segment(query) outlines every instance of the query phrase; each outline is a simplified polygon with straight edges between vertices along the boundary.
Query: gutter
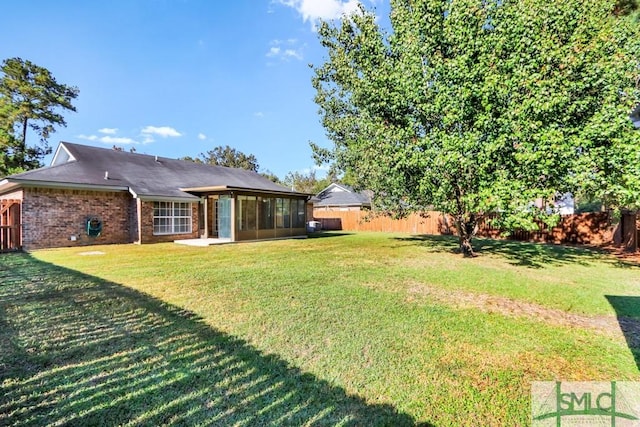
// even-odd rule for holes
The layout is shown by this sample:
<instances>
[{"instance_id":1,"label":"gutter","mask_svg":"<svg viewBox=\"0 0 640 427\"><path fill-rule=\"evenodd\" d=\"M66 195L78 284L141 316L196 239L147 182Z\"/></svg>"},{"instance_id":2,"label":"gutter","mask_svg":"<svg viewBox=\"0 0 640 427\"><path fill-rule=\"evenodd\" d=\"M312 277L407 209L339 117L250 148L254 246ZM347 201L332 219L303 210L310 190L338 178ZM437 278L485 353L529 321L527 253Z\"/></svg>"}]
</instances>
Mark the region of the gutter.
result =
<instances>
[{"instance_id":1,"label":"gutter","mask_svg":"<svg viewBox=\"0 0 640 427\"><path fill-rule=\"evenodd\" d=\"M182 202L193 203L202 201L202 199L196 196L190 197L166 196L158 195L156 196L147 194L143 195L140 195L133 190L133 189L129 187L128 190L131 195L136 199L143 201L153 201Z\"/></svg>"},{"instance_id":2,"label":"gutter","mask_svg":"<svg viewBox=\"0 0 640 427\"><path fill-rule=\"evenodd\" d=\"M285 195L292 196L290 195L299 196L311 197L314 195L310 193L303 193L292 191L284 190L277 190L259 189L243 187L223 186L210 186L208 187L199 187L179 188L179 190L186 192L196 192L200 193L205 192L214 192L227 191L244 192L253 193L268 194Z\"/></svg>"},{"instance_id":3,"label":"gutter","mask_svg":"<svg viewBox=\"0 0 640 427\"><path fill-rule=\"evenodd\" d=\"M128 191L128 187L124 186L104 186L100 185L59 182L41 181L8 178L0 181L0 191L5 191L3 187L7 186L7 189L12 189L21 187L28 188L48 188L73 189L99 191Z\"/></svg>"}]
</instances>

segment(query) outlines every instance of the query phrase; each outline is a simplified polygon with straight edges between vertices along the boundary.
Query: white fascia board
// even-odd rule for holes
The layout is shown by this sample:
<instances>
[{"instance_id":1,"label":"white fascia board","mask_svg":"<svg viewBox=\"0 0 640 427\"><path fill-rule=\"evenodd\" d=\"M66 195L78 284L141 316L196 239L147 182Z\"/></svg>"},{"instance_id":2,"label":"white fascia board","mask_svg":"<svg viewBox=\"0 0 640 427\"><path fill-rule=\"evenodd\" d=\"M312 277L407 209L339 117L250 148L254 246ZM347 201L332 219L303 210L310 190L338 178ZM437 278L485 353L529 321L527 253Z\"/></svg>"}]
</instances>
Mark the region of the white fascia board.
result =
<instances>
[{"instance_id":1,"label":"white fascia board","mask_svg":"<svg viewBox=\"0 0 640 427\"><path fill-rule=\"evenodd\" d=\"M195 203L199 203L202 199L195 197L197 198L178 197L164 196L142 195L143 196L138 195L136 198L142 201L151 202L178 202Z\"/></svg>"},{"instance_id":2,"label":"white fascia board","mask_svg":"<svg viewBox=\"0 0 640 427\"><path fill-rule=\"evenodd\" d=\"M346 192L350 192L348 189L337 183L332 183L326 188L329 189L334 188L338 190L339 191Z\"/></svg>"},{"instance_id":3,"label":"white fascia board","mask_svg":"<svg viewBox=\"0 0 640 427\"><path fill-rule=\"evenodd\" d=\"M0 181L0 194L7 193L11 191L13 191L20 188L20 184L8 179L4 179Z\"/></svg>"},{"instance_id":4,"label":"white fascia board","mask_svg":"<svg viewBox=\"0 0 640 427\"><path fill-rule=\"evenodd\" d=\"M129 187L128 190L131 195L136 199L143 201L159 201L176 202L199 203L203 201L203 199L196 196L190 197L180 197L164 196L144 195L140 195L135 192L135 190Z\"/></svg>"},{"instance_id":5,"label":"white fascia board","mask_svg":"<svg viewBox=\"0 0 640 427\"><path fill-rule=\"evenodd\" d=\"M69 183L61 182L41 181L18 179L12 179L8 181L22 187L35 188L50 188L63 189L80 190L103 191L128 191L128 187L124 186L101 186L89 184Z\"/></svg>"}]
</instances>

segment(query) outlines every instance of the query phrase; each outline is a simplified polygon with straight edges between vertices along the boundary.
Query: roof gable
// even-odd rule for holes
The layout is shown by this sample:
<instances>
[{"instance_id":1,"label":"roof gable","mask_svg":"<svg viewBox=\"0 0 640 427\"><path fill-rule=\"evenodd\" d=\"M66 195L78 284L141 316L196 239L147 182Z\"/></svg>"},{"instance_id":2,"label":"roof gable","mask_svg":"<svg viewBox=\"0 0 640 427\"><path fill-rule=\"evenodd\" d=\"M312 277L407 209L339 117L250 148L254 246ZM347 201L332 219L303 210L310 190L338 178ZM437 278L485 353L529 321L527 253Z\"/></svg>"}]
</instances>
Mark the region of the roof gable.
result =
<instances>
[{"instance_id":1,"label":"roof gable","mask_svg":"<svg viewBox=\"0 0 640 427\"><path fill-rule=\"evenodd\" d=\"M62 142L58 147L51 162L51 166L54 166L66 163L70 161L76 160Z\"/></svg>"},{"instance_id":2,"label":"roof gable","mask_svg":"<svg viewBox=\"0 0 640 427\"><path fill-rule=\"evenodd\" d=\"M349 186L337 183L332 183L327 187L315 196L314 205L319 207L326 206L371 206L371 197L364 192L356 192Z\"/></svg>"}]
</instances>

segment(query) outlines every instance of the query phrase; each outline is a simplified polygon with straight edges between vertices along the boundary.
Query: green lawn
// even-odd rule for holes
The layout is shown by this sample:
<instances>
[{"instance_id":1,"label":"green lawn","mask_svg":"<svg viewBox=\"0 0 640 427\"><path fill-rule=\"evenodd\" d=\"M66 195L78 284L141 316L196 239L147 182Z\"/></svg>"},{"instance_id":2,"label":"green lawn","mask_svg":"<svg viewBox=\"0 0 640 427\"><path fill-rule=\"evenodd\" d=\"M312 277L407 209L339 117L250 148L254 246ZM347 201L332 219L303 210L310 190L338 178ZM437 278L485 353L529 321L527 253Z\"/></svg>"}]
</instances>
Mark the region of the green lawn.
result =
<instances>
[{"instance_id":1,"label":"green lawn","mask_svg":"<svg viewBox=\"0 0 640 427\"><path fill-rule=\"evenodd\" d=\"M573 248L478 240L479 257L467 260L453 253L455 239L378 233L332 234L316 238L194 248L172 244L108 246L63 249L0 255L0 425L351 425L529 425L531 381L561 380L640 380L640 267L597 252Z\"/></svg>"}]
</instances>

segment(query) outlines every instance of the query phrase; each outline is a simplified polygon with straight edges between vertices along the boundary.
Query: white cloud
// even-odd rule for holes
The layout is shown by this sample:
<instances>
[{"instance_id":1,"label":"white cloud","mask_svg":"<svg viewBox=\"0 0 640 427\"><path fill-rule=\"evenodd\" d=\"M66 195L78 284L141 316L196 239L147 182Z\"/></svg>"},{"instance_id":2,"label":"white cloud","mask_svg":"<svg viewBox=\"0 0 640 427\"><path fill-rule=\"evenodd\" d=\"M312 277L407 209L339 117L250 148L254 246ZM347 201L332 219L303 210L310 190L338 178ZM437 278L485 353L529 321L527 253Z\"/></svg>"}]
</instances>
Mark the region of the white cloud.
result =
<instances>
[{"instance_id":1,"label":"white cloud","mask_svg":"<svg viewBox=\"0 0 640 427\"><path fill-rule=\"evenodd\" d=\"M281 40L275 39L270 42L271 47L265 56L272 58L279 58L286 61L292 58L299 60L301 60L304 58L303 51L304 46L298 46L298 40L296 39Z\"/></svg>"},{"instance_id":2,"label":"white cloud","mask_svg":"<svg viewBox=\"0 0 640 427\"><path fill-rule=\"evenodd\" d=\"M297 50L291 49L286 49L284 52L284 56L287 57L292 57L302 61L303 57L303 56L301 52Z\"/></svg>"},{"instance_id":3,"label":"white cloud","mask_svg":"<svg viewBox=\"0 0 640 427\"><path fill-rule=\"evenodd\" d=\"M137 144L138 142L131 138L125 137L116 137L107 135L103 136L91 135L86 135L82 134L77 136L78 138L90 141L99 142L106 144Z\"/></svg>"},{"instance_id":4,"label":"white cloud","mask_svg":"<svg viewBox=\"0 0 640 427\"><path fill-rule=\"evenodd\" d=\"M105 136L99 138L99 141L106 144L135 144L138 143L134 140L130 138L126 137L119 137Z\"/></svg>"},{"instance_id":5,"label":"white cloud","mask_svg":"<svg viewBox=\"0 0 640 427\"><path fill-rule=\"evenodd\" d=\"M118 132L118 128L102 128L97 130L96 132L104 135L89 135L81 134L77 136L80 139L107 144L119 144L123 145L130 144L147 144L155 141L154 136L158 136L163 138L172 137L178 137L183 135L175 129L170 127L161 127L147 126L142 129L140 136L142 140L140 141L129 137L115 136ZM198 138L203 139L201 136L205 137L204 134L199 134Z\"/></svg>"},{"instance_id":6,"label":"white cloud","mask_svg":"<svg viewBox=\"0 0 640 427\"><path fill-rule=\"evenodd\" d=\"M101 133L105 134L112 135L116 134L118 130L117 128L101 128L103 129L99 129L98 132Z\"/></svg>"},{"instance_id":7,"label":"white cloud","mask_svg":"<svg viewBox=\"0 0 640 427\"><path fill-rule=\"evenodd\" d=\"M142 129L141 133L145 136L157 135L163 138L172 137L179 137L183 135L175 129L171 127L164 126L160 127L151 126L147 126Z\"/></svg>"},{"instance_id":8,"label":"white cloud","mask_svg":"<svg viewBox=\"0 0 640 427\"><path fill-rule=\"evenodd\" d=\"M206 140L207 136L203 133L199 133L197 136L198 139L201 140Z\"/></svg>"},{"instance_id":9,"label":"white cloud","mask_svg":"<svg viewBox=\"0 0 640 427\"><path fill-rule=\"evenodd\" d=\"M268 53L267 54L268 57L274 57L279 55L281 50L281 48L279 47L271 47Z\"/></svg>"},{"instance_id":10,"label":"white cloud","mask_svg":"<svg viewBox=\"0 0 640 427\"><path fill-rule=\"evenodd\" d=\"M254 115L256 117L261 118L265 116L263 112L255 112Z\"/></svg>"},{"instance_id":11,"label":"white cloud","mask_svg":"<svg viewBox=\"0 0 640 427\"><path fill-rule=\"evenodd\" d=\"M154 142L155 140L151 135L147 134L146 133L143 137L142 144L148 144Z\"/></svg>"},{"instance_id":12,"label":"white cloud","mask_svg":"<svg viewBox=\"0 0 640 427\"><path fill-rule=\"evenodd\" d=\"M310 21L314 25L319 19L326 20L336 19L345 15L349 15L358 11L359 0L349 0L345 1L339 0L276 0L277 3L293 8L301 15L304 22Z\"/></svg>"}]
</instances>

